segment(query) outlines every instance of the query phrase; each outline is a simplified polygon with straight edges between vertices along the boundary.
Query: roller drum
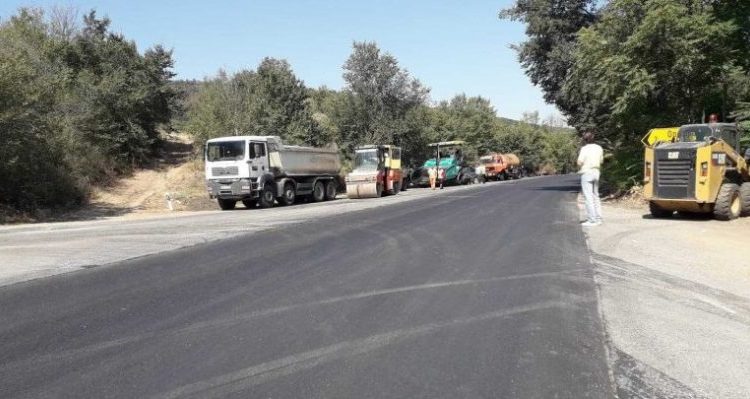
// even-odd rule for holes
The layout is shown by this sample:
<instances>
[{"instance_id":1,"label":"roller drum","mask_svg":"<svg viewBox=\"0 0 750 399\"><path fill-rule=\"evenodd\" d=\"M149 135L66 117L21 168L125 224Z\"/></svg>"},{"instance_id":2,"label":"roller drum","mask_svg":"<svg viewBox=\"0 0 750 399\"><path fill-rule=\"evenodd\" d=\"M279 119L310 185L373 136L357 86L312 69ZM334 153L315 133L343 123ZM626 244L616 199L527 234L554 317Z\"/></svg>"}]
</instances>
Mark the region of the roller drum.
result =
<instances>
[{"instance_id":1,"label":"roller drum","mask_svg":"<svg viewBox=\"0 0 750 399\"><path fill-rule=\"evenodd\" d=\"M348 183L346 187L347 189L347 197L351 199L366 198L374 198L379 197L377 183L372 183Z\"/></svg>"}]
</instances>

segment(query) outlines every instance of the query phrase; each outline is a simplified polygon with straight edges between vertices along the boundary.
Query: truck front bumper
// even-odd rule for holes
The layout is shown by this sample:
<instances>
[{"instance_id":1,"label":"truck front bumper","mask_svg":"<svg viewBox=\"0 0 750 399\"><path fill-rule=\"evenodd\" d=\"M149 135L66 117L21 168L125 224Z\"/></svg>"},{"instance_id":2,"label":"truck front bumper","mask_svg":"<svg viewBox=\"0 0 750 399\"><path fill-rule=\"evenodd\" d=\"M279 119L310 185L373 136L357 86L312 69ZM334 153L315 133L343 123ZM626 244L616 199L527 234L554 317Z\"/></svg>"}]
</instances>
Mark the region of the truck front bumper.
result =
<instances>
[{"instance_id":1,"label":"truck front bumper","mask_svg":"<svg viewBox=\"0 0 750 399\"><path fill-rule=\"evenodd\" d=\"M229 180L219 179L206 180L206 187L210 198L233 199L240 200L250 198L256 198L259 196L258 187L258 183L249 179L233 179Z\"/></svg>"}]
</instances>

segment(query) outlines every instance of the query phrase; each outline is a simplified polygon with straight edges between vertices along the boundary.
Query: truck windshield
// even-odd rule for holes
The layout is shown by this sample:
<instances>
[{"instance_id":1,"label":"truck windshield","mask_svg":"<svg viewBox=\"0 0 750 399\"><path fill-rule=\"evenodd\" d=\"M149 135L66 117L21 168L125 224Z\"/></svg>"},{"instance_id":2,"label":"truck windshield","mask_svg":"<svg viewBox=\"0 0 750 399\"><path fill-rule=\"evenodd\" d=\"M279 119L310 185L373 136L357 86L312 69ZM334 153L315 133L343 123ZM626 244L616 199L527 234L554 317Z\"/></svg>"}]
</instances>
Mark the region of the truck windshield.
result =
<instances>
[{"instance_id":1,"label":"truck windshield","mask_svg":"<svg viewBox=\"0 0 750 399\"><path fill-rule=\"evenodd\" d=\"M357 169L374 170L378 168L379 161L378 156L377 149L370 150L366 150L356 151L355 156L354 164L354 168Z\"/></svg>"},{"instance_id":2,"label":"truck windshield","mask_svg":"<svg viewBox=\"0 0 750 399\"><path fill-rule=\"evenodd\" d=\"M226 142L214 142L208 144L206 154L207 161L211 162L220 161L231 161L244 159L244 141L228 141Z\"/></svg>"}]
</instances>

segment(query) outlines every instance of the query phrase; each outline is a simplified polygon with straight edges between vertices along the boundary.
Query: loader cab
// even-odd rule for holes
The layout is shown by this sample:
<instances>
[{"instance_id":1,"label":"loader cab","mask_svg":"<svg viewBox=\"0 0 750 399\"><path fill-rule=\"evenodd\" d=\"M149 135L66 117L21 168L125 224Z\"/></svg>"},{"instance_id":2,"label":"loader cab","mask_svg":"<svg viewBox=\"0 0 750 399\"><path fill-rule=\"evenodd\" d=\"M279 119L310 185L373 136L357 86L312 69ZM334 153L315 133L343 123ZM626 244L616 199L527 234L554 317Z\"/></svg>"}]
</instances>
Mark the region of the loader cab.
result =
<instances>
[{"instance_id":1,"label":"loader cab","mask_svg":"<svg viewBox=\"0 0 750 399\"><path fill-rule=\"evenodd\" d=\"M727 123L711 123L709 124L703 124L685 125L681 127L678 132L678 141L686 143L691 143L700 142L709 143L718 139L722 140L735 149L736 152L740 153L739 142L739 132L736 125Z\"/></svg>"}]
</instances>

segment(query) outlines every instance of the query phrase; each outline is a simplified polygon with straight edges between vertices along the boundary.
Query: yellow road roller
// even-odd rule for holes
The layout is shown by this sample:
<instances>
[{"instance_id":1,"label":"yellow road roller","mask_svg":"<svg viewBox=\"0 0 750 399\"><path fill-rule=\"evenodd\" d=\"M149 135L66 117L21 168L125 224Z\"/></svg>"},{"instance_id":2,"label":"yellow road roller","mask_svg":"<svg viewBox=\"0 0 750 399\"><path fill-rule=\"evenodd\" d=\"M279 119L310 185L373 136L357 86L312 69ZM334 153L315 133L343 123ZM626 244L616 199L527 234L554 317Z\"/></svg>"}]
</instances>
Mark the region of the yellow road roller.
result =
<instances>
[{"instance_id":1,"label":"yellow road roller","mask_svg":"<svg viewBox=\"0 0 750 399\"><path fill-rule=\"evenodd\" d=\"M346 176L347 198L372 198L379 197L385 194L396 194L405 189L404 182L404 176L401 166L401 148L393 145L369 145L356 148L355 153L353 171Z\"/></svg>"}]
</instances>

